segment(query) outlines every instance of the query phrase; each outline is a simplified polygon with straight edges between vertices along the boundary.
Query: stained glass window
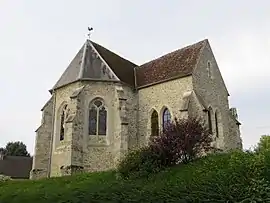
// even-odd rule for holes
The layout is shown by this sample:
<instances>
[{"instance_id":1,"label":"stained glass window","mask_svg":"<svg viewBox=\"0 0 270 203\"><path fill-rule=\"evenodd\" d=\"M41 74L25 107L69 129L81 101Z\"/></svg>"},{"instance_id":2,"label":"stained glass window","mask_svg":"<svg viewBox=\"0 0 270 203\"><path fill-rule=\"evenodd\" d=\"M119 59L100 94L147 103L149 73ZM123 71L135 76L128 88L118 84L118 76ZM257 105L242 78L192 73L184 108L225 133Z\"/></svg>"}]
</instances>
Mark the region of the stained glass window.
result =
<instances>
[{"instance_id":1,"label":"stained glass window","mask_svg":"<svg viewBox=\"0 0 270 203\"><path fill-rule=\"evenodd\" d=\"M102 102L100 100L96 100L95 102L94 100L94 104L96 107L100 107L102 104Z\"/></svg>"},{"instance_id":2,"label":"stained glass window","mask_svg":"<svg viewBox=\"0 0 270 203\"><path fill-rule=\"evenodd\" d=\"M158 114L156 110L154 110L151 116L151 135L153 136L157 136L159 133L159 125L158 118Z\"/></svg>"},{"instance_id":3,"label":"stained glass window","mask_svg":"<svg viewBox=\"0 0 270 203\"><path fill-rule=\"evenodd\" d=\"M212 132L212 109L213 108L209 107L208 112L208 120L209 130L211 134Z\"/></svg>"},{"instance_id":4,"label":"stained glass window","mask_svg":"<svg viewBox=\"0 0 270 203\"><path fill-rule=\"evenodd\" d=\"M168 109L169 108L166 108L163 113L163 129L165 129L171 121L171 115Z\"/></svg>"},{"instance_id":5,"label":"stained glass window","mask_svg":"<svg viewBox=\"0 0 270 203\"><path fill-rule=\"evenodd\" d=\"M60 123L60 141L64 140L65 128L65 117L67 106L68 105L65 105L62 110L61 114Z\"/></svg>"},{"instance_id":6,"label":"stained glass window","mask_svg":"<svg viewBox=\"0 0 270 203\"><path fill-rule=\"evenodd\" d=\"M91 107L93 108L90 108L89 113L89 134L92 135L96 135L97 131L97 127L96 129L97 123L97 109L95 107Z\"/></svg>"},{"instance_id":7,"label":"stained glass window","mask_svg":"<svg viewBox=\"0 0 270 203\"><path fill-rule=\"evenodd\" d=\"M219 132L218 119L217 112L215 112L215 121L216 127L215 125L216 129L216 137L219 137Z\"/></svg>"},{"instance_id":8,"label":"stained glass window","mask_svg":"<svg viewBox=\"0 0 270 203\"><path fill-rule=\"evenodd\" d=\"M101 135L106 135L106 124L107 112L105 108L103 106L100 110L99 108L99 122L98 124L99 130L98 134Z\"/></svg>"},{"instance_id":9,"label":"stained glass window","mask_svg":"<svg viewBox=\"0 0 270 203\"><path fill-rule=\"evenodd\" d=\"M102 100L98 99L95 100L95 101L91 103L89 111L89 127L88 132L89 130L89 135L106 135L107 125L107 111Z\"/></svg>"}]
</instances>

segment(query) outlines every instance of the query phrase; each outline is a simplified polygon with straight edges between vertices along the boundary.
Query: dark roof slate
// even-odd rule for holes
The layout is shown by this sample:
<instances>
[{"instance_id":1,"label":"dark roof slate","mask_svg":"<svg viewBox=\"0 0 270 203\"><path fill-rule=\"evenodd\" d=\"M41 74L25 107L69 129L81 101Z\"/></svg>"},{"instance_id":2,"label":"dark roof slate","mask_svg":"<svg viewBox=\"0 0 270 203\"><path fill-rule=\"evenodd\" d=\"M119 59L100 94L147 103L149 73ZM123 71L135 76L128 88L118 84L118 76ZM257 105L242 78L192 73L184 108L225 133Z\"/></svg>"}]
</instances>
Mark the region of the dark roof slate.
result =
<instances>
[{"instance_id":1,"label":"dark roof slate","mask_svg":"<svg viewBox=\"0 0 270 203\"><path fill-rule=\"evenodd\" d=\"M109 50L98 44L94 42L92 42L97 51L101 56L107 63L109 66L114 72L118 77L120 80L130 85L134 86L135 84L135 82L134 69L137 65L128 60L125 59Z\"/></svg>"},{"instance_id":2,"label":"dark roof slate","mask_svg":"<svg viewBox=\"0 0 270 203\"><path fill-rule=\"evenodd\" d=\"M81 63L83 56L84 46L86 45L83 45L80 49L79 51L68 66L57 82L52 89L55 89L62 86L73 82L77 80L80 72L81 64Z\"/></svg>"},{"instance_id":3,"label":"dark roof slate","mask_svg":"<svg viewBox=\"0 0 270 203\"><path fill-rule=\"evenodd\" d=\"M132 86L135 86L134 67L138 66L137 65L129 61L114 53L100 45L92 41L87 40L73 59L60 78L57 82L52 89L56 89L65 85L69 84L78 80L91 79L110 79L117 80L114 74L118 77L120 81L124 82ZM103 61L110 67L104 68L106 65L103 62ZM99 54L102 59L97 59ZM93 46L95 50L91 47Z\"/></svg>"}]
</instances>

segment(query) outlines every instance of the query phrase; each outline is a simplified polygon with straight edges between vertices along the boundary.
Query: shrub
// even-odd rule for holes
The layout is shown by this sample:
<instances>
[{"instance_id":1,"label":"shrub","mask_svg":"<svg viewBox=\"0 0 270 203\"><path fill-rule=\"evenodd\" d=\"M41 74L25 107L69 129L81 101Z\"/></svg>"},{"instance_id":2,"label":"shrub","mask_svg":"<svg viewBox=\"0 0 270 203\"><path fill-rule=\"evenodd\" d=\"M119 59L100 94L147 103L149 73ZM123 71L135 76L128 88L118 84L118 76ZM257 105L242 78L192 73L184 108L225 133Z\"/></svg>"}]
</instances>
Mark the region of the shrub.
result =
<instances>
[{"instance_id":1,"label":"shrub","mask_svg":"<svg viewBox=\"0 0 270 203\"><path fill-rule=\"evenodd\" d=\"M141 149L135 151L129 152L126 156L120 163L118 167L118 171L121 177L128 178L133 177L144 177L149 175L149 174L158 172L166 167L178 164L180 162L187 163L197 157L202 150L209 151L211 147L210 146L212 140L211 135L209 131L198 119L194 118L190 118L181 120L175 119L175 121L168 125L168 127L158 136L150 140L149 145Z\"/></svg>"},{"instance_id":2,"label":"shrub","mask_svg":"<svg viewBox=\"0 0 270 203\"><path fill-rule=\"evenodd\" d=\"M130 178L145 177L152 173L156 173L162 169L162 164L161 166L159 154L154 151L149 147L143 147L143 148L129 152L125 157L120 163L118 167L118 171L119 175L125 179Z\"/></svg>"},{"instance_id":3,"label":"shrub","mask_svg":"<svg viewBox=\"0 0 270 203\"><path fill-rule=\"evenodd\" d=\"M199 119L190 117L191 118L178 120L180 119L175 118L174 122L168 125L160 135L155 138L151 140L149 147L158 154L161 160L162 165L167 166L175 165L180 162L187 163L194 159L198 156L203 152L207 152L211 150L212 135L208 129Z\"/></svg>"}]
</instances>

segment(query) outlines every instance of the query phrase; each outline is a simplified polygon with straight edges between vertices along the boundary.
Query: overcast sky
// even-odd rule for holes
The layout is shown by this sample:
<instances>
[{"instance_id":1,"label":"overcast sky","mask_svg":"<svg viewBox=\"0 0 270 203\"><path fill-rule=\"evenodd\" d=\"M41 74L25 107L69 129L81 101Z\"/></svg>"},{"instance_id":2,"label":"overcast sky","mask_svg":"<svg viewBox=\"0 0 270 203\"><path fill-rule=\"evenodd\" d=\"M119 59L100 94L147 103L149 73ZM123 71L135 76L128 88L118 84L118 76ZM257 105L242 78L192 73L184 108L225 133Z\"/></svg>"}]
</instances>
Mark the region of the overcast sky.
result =
<instances>
[{"instance_id":1,"label":"overcast sky","mask_svg":"<svg viewBox=\"0 0 270 203\"><path fill-rule=\"evenodd\" d=\"M48 90L53 86L86 39L87 35L87 26L93 26L94 30L91 39L99 43L138 64L141 64L156 57L189 44L208 38L230 94L230 105L238 108L239 119L242 123L241 131L245 149L257 143L260 135L270 133L270 11L270 1L256 0L258 1L234 0L221 1L213 0L191 0L187 1L179 0L162 1L158 0L138 0L134 1L120 0L49 0L45 1L37 0L0 0L0 96L0 146L4 146L6 142L20 140L27 144L28 150L33 153L36 128L40 125L41 114L40 110L50 96Z\"/></svg>"}]
</instances>

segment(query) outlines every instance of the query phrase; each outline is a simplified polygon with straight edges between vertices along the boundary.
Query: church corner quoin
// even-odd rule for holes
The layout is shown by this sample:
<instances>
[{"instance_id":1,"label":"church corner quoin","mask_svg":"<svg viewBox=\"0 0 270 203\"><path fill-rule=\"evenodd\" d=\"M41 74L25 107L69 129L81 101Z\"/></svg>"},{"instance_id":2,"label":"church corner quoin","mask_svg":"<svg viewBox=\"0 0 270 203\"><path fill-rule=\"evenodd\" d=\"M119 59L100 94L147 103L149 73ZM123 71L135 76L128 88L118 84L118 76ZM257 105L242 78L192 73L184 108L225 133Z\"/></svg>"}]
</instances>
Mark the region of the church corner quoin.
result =
<instances>
[{"instance_id":1,"label":"church corner quoin","mask_svg":"<svg viewBox=\"0 0 270 203\"><path fill-rule=\"evenodd\" d=\"M60 78L50 91L52 95L42 109L42 119L40 127L36 131L35 151L33 165L30 175L30 179L68 175L84 171L101 171L114 169L125 153L132 149L147 145L150 136L154 134L174 117L183 118L190 116L197 116L203 118L212 130L214 138L213 146L222 150L242 148L237 110L229 107L228 98L229 94L223 80L209 43L207 39L174 51L142 65L137 65L112 52L104 47L88 39L75 56Z\"/></svg>"}]
</instances>

